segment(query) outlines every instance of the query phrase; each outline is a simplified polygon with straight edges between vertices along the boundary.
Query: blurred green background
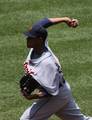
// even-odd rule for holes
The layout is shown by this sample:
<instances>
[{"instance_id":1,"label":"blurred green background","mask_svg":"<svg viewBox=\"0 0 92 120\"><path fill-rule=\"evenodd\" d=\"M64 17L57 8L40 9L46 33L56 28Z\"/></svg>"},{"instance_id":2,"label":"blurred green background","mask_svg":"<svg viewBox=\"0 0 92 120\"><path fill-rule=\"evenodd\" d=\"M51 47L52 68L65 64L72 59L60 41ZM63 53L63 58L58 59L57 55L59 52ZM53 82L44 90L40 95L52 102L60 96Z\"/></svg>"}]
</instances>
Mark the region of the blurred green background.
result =
<instances>
[{"instance_id":1,"label":"blurred green background","mask_svg":"<svg viewBox=\"0 0 92 120\"><path fill-rule=\"evenodd\" d=\"M80 23L79 27L75 29L70 28L65 24L64 23L56 25L48 29L49 33L49 38L48 36L49 44L50 46L59 59L62 66L65 78L66 79L67 79L71 86L73 95L75 98L81 109L81 111L87 115L92 115L92 0L0 0L0 120L18 120L21 115L26 108L31 105L32 102L26 100L20 95L19 86L19 80L20 78L23 74L23 63L26 58L27 55L29 50L26 47L26 42L25 37L22 33L32 26L35 22L43 18L47 17L60 17L67 16L78 19ZM49 119L52 120L58 120L58 118L54 116L53 116Z\"/></svg>"}]
</instances>

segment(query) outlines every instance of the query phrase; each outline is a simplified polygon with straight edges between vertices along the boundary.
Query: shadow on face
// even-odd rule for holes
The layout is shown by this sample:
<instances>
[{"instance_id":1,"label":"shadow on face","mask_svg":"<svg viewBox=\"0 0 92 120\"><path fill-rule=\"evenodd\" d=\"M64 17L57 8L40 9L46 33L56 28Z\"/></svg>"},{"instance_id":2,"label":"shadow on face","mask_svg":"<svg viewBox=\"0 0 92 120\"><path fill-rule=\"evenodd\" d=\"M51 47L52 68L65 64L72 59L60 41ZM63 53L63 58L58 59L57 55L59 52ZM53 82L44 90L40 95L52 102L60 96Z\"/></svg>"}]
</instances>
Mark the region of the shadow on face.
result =
<instances>
[{"instance_id":1,"label":"shadow on face","mask_svg":"<svg viewBox=\"0 0 92 120\"><path fill-rule=\"evenodd\" d=\"M27 47L30 48L38 48L42 46L43 46L44 43L42 42L44 42L42 38L42 37L33 38L29 37L27 37Z\"/></svg>"}]
</instances>

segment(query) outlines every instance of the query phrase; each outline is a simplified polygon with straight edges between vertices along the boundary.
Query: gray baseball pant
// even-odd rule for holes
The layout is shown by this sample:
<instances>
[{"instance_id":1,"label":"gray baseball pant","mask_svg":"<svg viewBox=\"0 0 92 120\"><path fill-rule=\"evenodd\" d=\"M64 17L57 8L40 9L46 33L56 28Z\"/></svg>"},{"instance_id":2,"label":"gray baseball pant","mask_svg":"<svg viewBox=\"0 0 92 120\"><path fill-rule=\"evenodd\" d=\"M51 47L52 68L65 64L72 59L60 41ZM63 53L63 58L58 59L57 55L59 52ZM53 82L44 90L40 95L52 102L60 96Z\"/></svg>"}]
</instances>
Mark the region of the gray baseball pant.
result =
<instances>
[{"instance_id":1,"label":"gray baseball pant","mask_svg":"<svg viewBox=\"0 0 92 120\"><path fill-rule=\"evenodd\" d=\"M64 87L60 87L60 91L58 95L56 96L45 98L38 100L32 104L32 106L27 109L23 114L20 119L21 120L47 120L54 114L60 118L60 119L65 120L92 120L92 118L91 117L87 117L80 112L80 108L78 106L75 102L71 94L71 92L69 84L67 82L62 86Z\"/></svg>"}]
</instances>

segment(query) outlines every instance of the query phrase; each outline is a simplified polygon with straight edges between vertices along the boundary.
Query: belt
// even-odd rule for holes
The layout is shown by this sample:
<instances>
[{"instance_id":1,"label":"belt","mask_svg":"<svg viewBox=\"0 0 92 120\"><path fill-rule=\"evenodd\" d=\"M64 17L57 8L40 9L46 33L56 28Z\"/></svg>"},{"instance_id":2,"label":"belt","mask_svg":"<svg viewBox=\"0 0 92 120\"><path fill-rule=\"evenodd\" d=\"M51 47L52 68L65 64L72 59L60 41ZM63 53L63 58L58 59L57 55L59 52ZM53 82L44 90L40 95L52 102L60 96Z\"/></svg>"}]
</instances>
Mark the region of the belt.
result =
<instances>
[{"instance_id":1,"label":"belt","mask_svg":"<svg viewBox=\"0 0 92 120\"><path fill-rule=\"evenodd\" d=\"M65 85L65 80L62 76L62 84L60 81L59 88L62 87L63 87L64 83Z\"/></svg>"}]
</instances>

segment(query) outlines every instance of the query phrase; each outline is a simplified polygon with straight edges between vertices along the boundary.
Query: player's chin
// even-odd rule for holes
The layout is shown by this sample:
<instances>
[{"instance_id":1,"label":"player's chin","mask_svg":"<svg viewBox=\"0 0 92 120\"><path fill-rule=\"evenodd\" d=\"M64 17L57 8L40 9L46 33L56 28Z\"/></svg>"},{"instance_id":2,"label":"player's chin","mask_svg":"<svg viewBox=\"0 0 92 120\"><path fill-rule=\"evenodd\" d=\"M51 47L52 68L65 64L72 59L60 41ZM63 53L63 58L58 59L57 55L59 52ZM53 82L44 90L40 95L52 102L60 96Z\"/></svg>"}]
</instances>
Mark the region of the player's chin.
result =
<instances>
[{"instance_id":1,"label":"player's chin","mask_svg":"<svg viewBox=\"0 0 92 120\"><path fill-rule=\"evenodd\" d=\"M28 44L27 43L27 48L33 48L33 46Z\"/></svg>"},{"instance_id":2,"label":"player's chin","mask_svg":"<svg viewBox=\"0 0 92 120\"><path fill-rule=\"evenodd\" d=\"M27 46L27 48L31 48L33 47Z\"/></svg>"}]
</instances>

